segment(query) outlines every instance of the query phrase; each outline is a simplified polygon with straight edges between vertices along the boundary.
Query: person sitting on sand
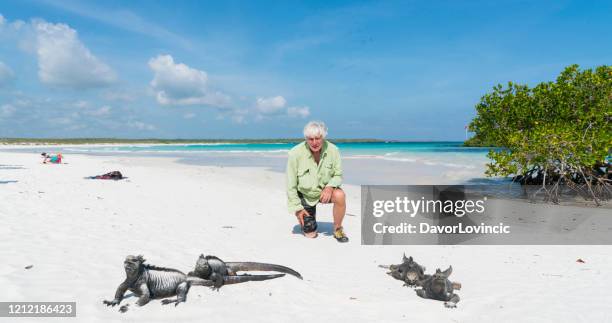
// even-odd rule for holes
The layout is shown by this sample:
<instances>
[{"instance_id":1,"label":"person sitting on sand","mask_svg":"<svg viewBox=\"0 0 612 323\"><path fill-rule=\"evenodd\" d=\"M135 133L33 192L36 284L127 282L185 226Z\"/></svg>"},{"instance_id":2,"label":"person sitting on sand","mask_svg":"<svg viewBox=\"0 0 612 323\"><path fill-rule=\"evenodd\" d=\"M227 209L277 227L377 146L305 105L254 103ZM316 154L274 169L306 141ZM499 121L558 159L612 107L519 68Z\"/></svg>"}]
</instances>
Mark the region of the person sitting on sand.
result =
<instances>
[{"instance_id":1,"label":"person sitting on sand","mask_svg":"<svg viewBox=\"0 0 612 323\"><path fill-rule=\"evenodd\" d=\"M63 154L59 153L56 155L52 155L44 153L40 154L44 157L43 162L45 164L48 162L55 164L61 164L62 160L62 155Z\"/></svg>"},{"instance_id":2,"label":"person sitting on sand","mask_svg":"<svg viewBox=\"0 0 612 323\"><path fill-rule=\"evenodd\" d=\"M317 237L316 208L317 203L333 203L334 237L340 242L345 242L349 240L343 231L342 224L346 209L345 193L340 187L342 180L342 170L339 149L333 144L326 140L327 128L323 122L311 121L304 128L305 141L292 148L289 152L287 167L287 184L288 210L296 216L303 232L306 237L313 238Z\"/></svg>"}]
</instances>

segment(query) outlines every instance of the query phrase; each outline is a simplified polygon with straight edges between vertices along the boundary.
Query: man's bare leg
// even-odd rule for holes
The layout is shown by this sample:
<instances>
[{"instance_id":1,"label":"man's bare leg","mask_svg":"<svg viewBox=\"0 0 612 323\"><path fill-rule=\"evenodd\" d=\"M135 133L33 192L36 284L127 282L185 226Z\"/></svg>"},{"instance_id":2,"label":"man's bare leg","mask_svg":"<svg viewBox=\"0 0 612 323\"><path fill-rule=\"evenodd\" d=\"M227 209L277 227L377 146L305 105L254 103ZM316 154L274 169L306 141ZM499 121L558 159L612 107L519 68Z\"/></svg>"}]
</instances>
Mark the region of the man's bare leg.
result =
<instances>
[{"instance_id":1,"label":"man's bare leg","mask_svg":"<svg viewBox=\"0 0 612 323\"><path fill-rule=\"evenodd\" d=\"M346 211L346 199L345 194L343 190L339 188L336 188L333 190L331 202L334 204L333 209L334 231L342 226L343 219L345 215Z\"/></svg>"}]
</instances>

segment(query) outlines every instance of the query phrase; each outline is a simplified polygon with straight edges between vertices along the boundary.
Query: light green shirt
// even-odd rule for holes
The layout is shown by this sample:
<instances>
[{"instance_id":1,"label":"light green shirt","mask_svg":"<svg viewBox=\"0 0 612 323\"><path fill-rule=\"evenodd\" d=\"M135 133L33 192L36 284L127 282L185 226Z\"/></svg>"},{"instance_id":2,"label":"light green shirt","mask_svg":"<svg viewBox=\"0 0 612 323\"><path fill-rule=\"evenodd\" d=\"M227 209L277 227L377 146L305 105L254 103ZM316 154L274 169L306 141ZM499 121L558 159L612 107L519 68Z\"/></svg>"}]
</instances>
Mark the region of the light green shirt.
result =
<instances>
[{"instance_id":1,"label":"light green shirt","mask_svg":"<svg viewBox=\"0 0 612 323\"><path fill-rule=\"evenodd\" d=\"M311 206L316 205L319 200L323 188L328 187L339 187L342 182L342 170L340 153L337 147L333 144L325 140L321 149L321 157L318 165L305 141L292 148L289 152L287 167L287 188L288 208L289 212L294 213L303 209L298 192L302 194L305 201Z\"/></svg>"}]
</instances>

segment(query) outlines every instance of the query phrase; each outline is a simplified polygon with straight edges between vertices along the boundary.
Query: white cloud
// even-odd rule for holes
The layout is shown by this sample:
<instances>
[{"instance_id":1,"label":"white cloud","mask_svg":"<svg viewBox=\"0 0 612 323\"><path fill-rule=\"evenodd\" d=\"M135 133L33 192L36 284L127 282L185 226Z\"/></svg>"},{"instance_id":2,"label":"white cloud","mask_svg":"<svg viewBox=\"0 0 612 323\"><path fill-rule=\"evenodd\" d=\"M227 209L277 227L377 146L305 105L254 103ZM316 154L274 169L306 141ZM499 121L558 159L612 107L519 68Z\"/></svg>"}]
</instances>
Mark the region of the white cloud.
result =
<instances>
[{"instance_id":1,"label":"white cloud","mask_svg":"<svg viewBox=\"0 0 612 323\"><path fill-rule=\"evenodd\" d=\"M7 65L0 61L0 87L6 85L12 81L14 77L14 73L13 72Z\"/></svg>"},{"instance_id":2,"label":"white cloud","mask_svg":"<svg viewBox=\"0 0 612 323\"><path fill-rule=\"evenodd\" d=\"M143 122L139 121L129 121L127 124L128 127L133 128L140 130L144 130L151 131L156 129L156 127L150 124L147 124Z\"/></svg>"},{"instance_id":3,"label":"white cloud","mask_svg":"<svg viewBox=\"0 0 612 323\"><path fill-rule=\"evenodd\" d=\"M9 104L5 104L0 107L0 118L7 118L13 115L16 110L17 109L13 106Z\"/></svg>"},{"instance_id":4,"label":"white cloud","mask_svg":"<svg viewBox=\"0 0 612 323\"><path fill-rule=\"evenodd\" d=\"M91 111L88 112L89 115L99 117L109 115L111 111L111 107L107 105L104 105L98 109Z\"/></svg>"},{"instance_id":5,"label":"white cloud","mask_svg":"<svg viewBox=\"0 0 612 323\"><path fill-rule=\"evenodd\" d=\"M294 106L287 108L287 102L285 98L281 96L277 96L273 97L263 98L261 97L257 98L256 103L255 109L257 113L254 120L259 121L267 119L272 116L288 116L293 118L297 117L301 118L305 118L310 115L310 111L309 107L305 106Z\"/></svg>"},{"instance_id":6,"label":"white cloud","mask_svg":"<svg viewBox=\"0 0 612 323\"><path fill-rule=\"evenodd\" d=\"M240 124L246 124L247 122L246 118L246 114L238 113L236 113L231 116L231 120L233 123Z\"/></svg>"},{"instance_id":7,"label":"white cloud","mask_svg":"<svg viewBox=\"0 0 612 323\"><path fill-rule=\"evenodd\" d=\"M250 113L249 109L242 109L239 108L235 109L227 110L227 112L222 113L217 116L217 120L225 120L227 116L231 122L238 124L244 124L248 123L247 118L247 116L248 118Z\"/></svg>"},{"instance_id":8,"label":"white cloud","mask_svg":"<svg viewBox=\"0 0 612 323\"><path fill-rule=\"evenodd\" d=\"M75 124L67 127L66 130L70 131L74 131L86 129L87 127L87 125L81 124Z\"/></svg>"},{"instance_id":9,"label":"white cloud","mask_svg":"<svg viewBox=\"0 0 612 323\"><path fill-rule=\"evenodd\" d=\"M113 101L132 102L136 100L136 94L135 94L131 91L122 91L112 90L114 91L109 91L105 92L102 96L105 100Z\"/></svg>"},{"instance_id":10,"label":"white cloud","mask_svg":"<svg viewBox=\"0 0 612 323\"><path fill-rule=\"evenodd\" d=\"M0 14L0 41L3 45L5 44L9 44L9 42L13 42L17 43L19 48L29 53L33 53L32 49L28 51L25 49L29 49L33 48L33 28L22 28L26 25L32 27L21 20L10 21Z\"/></svg>"},{"instance_id":11,"label":"white cloud","mask_svg":"<svg viewBox=\"0 0 612 323\"><path fill-rule=\"evenodd\" d=\"M197 115L194 113L185 113L183 116L184 119L191 119L195 117Z\"/></svg>"},{"instance_id":12,"label":"white cloud","mask_svg":"<svg viewBox=\"0 0 612 323\"><path fill-rule=\"evenodd\" d=\"M34 103L31 99L22 97L20 98L18 98L14 99L13 104L21 108L27 108L31 107Z\"/></svg>"},{"instance_id":13,"label":"white cloud","mask_svg":"<svg viewBox=\"0 0 612 323\"><path fill-rule=\"evenodd\" d=\"M296 117L305 118L309 116L310 115L310 111L309 107L305 106L303 107L289 107L287 111L288 116L291 117Z\"/></svg>"},{"instance_id":14,"label":"white cloud","mask_svg":"<svg viewBox=\"0 0 612 323\"><path fill-rule=\"evenodd\" d=\"M231 119L232 121L233 122L237 124L246 124L246 119L244 115L243 115L235 114L237 115L233 115Z\"/></svg>"},{"instance_id":15,"label":"white cloud","mask_svg":"<svg viewBox=\"0 0 612 323\"><path fill-rule=\"evenodd\" d=\"M175 43L185 48L191 48L191 41L184 37L168 30L154 22L151 22L131 11L121 8L114 10L108 6L97 6L81 1L50 1L44 0L45 5L54 7L86 18L95 20L116 28L150 37L154 37L165 42Z\"/></svg>"},{"instance_id":16,"label":"white cloud","mask_svg":"<svg viewBox=\"0 0 612 323\"><path fill-rule=\"evenodd\" d=\"M226 95L220 92L212 91L208 88L208 77L205 71L198 70L181 63L175 63L172 56L168 55L160 55L149 60L149 66L154 73L154 77L150 84L155 94L158 103L162 105L203 105L221 108L229 106L230 98Z\"/></svg>"},{"instance_id":17,"label":"white cloud","mask_svg":"<svg viewBox=\"0 0 612 323\"><path fill-rule=\"evenodd\" d=\"M116 74L111 68L96 57L91 52L78 38L77 32L67 25L59 23L55 24L42 21L34 21L33 25L36 33L36 51L38 59L40 81L45 84L76 89L93 88L109 85L116 80Z\"/></svg>"},{"instance_id":18,"label":"white cloud","mask_svg":"<svg viewBox=\"0 0 612 323\"><path fill-rule=\"evenodd\" d=\"M26 23L24 21L20 20L17 20L12 23L11 22L11 27L15 30L17 31L21 29Z\"/></svg>"},{"instance_id":19,"label":"white cloud","mask_svg":"<svg viewBox=\"0 0 612 323\"><path fill-rule=\"evenodd\" d=\"M74 102L72 105L77 108L82 109L89 107L89 103L88 102L83 100L81 100Z\"/></svg>"},{"instance_id":20,"label":"white cloud","mask_svg":"<svg viewBox=\"0 0 612 323\"><path fill-rule=\"evenodd\" d=\"M49 119L49 123L55 125L64 126L69 125L73 123L73 119L69 117L55 117L57 118L53 118Z\"/></svg>"},{"instance_id":21,"label":"white cloud","mask_svg":"<svg viewBox=\"0 0 612 323\"><path fill-rule=\"evenodd\" d=\"M286 100L281 96L275 96L277 97L261 98L257 98L256 107L259 113L264 114L275 114L280 112L284 109L286 104Z\"/></svg>"}]
</instances>

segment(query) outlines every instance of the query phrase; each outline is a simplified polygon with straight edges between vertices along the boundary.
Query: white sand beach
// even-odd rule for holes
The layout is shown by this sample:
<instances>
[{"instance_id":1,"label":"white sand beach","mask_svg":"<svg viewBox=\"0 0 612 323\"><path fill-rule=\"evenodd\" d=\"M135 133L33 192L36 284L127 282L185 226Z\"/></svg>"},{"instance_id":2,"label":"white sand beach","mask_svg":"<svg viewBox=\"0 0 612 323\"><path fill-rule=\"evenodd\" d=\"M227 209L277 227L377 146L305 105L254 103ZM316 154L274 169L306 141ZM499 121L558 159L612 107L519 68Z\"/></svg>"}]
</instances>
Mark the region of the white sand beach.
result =
<instances>
[{"instance_id":1,"label":"white sand beach","mask_svg":"<svg viewBox=\"0 0 612 323\"><path fill-rule=\"evenodd\" d=\"M612 246L361 246L360 241L360 186L344 185L348 200L348 213L344 225L351 242L339 245L331 236L331 206L319 207L318 219L324 232L312 241L298 234L295 217L286 212L285 175L264 168L200 166L177 163L174 159L150 157L69 155L61 165L43 164L36 153L0 152L0 287L0 301L77 301L77 317L69 319L31 318L12 319L0 318L4 322L371 322L611 322L612 314L608 293L612 288ZM254 261L281 264L299 271L305 280L289 276L274 280L225 286L218 292L202 287L192 287L186 302L176 307L154 300L144 307L135 306L136 297L128 297L122 302L131 304L127 314L103 305L103 299L112 299L117 287L124 279L123 261L125 256L142 254L150 264L190 271L201 253L215 255L226 261ZM441 302L418 298L413 290L387 276L379 264L399 263L404 252L431 270L453 266L452 280L463 283L457 309L446 309ZM119 169L128 179L120 181L86 180L85 176L97 175Z\"/></svg>"}]
</instances>

